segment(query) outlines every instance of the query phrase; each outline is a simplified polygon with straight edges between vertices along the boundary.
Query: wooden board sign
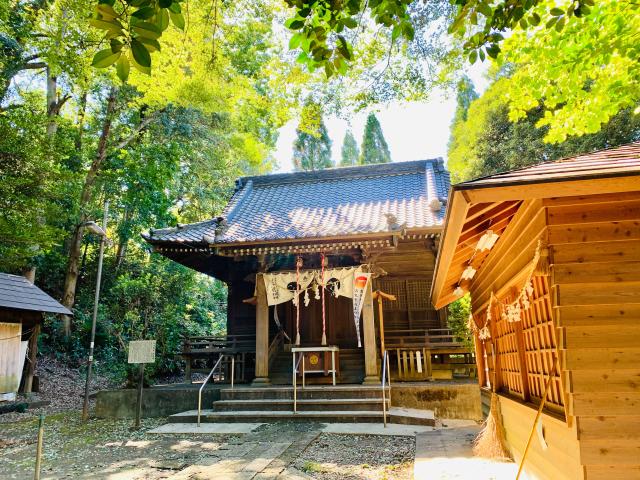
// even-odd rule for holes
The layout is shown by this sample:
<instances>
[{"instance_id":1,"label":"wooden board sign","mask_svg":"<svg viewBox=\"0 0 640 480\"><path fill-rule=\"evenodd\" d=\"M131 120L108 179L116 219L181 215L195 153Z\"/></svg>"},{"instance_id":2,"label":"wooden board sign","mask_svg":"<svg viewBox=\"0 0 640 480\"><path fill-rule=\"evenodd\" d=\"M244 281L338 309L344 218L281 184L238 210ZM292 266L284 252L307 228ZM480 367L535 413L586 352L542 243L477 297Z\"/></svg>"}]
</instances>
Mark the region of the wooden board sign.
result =
<instances>
[{"instance_id":1,"label":"wooden board sign","mask_svg":"<svg viewBox=\"0 0 640 480\"><path fill-rule=\"evenodd\" d=\"M128 363L135 364L154 363L155 361L156 340L140 340L136 341L131 341L129 344Z\"/></svg>"}]
</instances>

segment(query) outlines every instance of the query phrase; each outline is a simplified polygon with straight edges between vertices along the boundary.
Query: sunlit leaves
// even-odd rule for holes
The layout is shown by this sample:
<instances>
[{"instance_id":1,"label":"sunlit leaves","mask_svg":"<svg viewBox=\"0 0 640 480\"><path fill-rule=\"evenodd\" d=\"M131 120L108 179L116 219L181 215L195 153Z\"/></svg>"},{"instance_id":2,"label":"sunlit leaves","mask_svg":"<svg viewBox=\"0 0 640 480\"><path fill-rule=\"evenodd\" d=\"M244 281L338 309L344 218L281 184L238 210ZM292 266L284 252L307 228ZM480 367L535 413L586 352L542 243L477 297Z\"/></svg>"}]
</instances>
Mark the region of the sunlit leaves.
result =
<instances>
[{"instance_id":1,"label":"sunlit leaves","mask_svg":"<svg viewBox=\"0 0 640 480\"><path fill-rule=\"evenodd\" d=\"M117 62L116 67L117 74L121 81L125 82L128 78L130 70L130 63L126 55L124 56L121 55Z\"/></svg>"},{"instance_id":2,"label":"sunlit leaves","mask_svg":"<svg viewBox=\"0 0 640 480\"><path fill-rule=\"evenodd\" d=\"M640 102L640 49L637 36L640 29L640 6L623 2L603 2L596 5L590 0L582 6L545 9L546 3L537 8L541 21L548 29L539 28L531 32L517 31L504 42L504 52L499 59L501 63L519 66L506 84L505 95L508 99L510 120L516 121L525 117L529 111L543 104L544 113L537 126L550 128L544 140L551 142L562 142L570 136L577 136L596 132L622 109L635 108Z\"/></svg>"},{"instance_id":3,"label":"sunlit leaves","mask_svg":"<svg viewBox=\"0 0 640 480\"><path fill-rule=\"evenodd\" d=\"M112 65L118 60L121 55L120 51L113 52L112 49L107 49L97 52L95 55L92 62L92 66L99 68L106 68Z\"/></svg>"},{"instance_id":4,"label":"sunlit leaves","mask_svg":"<svg viewBox=\"0 0 640 480\"><path fill-rule=\"evenodd\" d=\"M89 24L95 28L104 31L106 40L110 40L110 50L102 50L95 55L92 65L97 68L106 68L118 61L116 69L118 77L124 82L128 80L130 63L137 69L146 74L151 74L151 53L162 49L158 41L171 22L177 29L184 30L186 26L185 20L179 0L126 0L126 6L110 0L100 0L95 7L95 16L89 20Z\"/></svg>"}]
</instances>

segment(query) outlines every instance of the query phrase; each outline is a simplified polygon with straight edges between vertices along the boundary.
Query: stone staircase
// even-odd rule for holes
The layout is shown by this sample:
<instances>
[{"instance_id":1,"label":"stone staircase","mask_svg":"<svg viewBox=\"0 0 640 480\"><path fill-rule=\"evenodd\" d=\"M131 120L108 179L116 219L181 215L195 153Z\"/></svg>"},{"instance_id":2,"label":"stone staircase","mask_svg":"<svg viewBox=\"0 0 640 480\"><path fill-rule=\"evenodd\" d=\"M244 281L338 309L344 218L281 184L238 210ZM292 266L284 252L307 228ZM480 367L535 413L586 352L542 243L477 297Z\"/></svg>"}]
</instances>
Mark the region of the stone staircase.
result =
<instances>
[{"instance_id":1,"label":"stone staircase","mask_svg":"<svg viewBox=\"0 0 640 480\"><path fill-rule=\"evenodd\" d=\"M361 384L364 378L364 353L363 349L341 349L339 355L340 374L336 383L347 384ZM292 354L288 352L279 352L273 360L269 368L269 376L270 380L273 385L292 385ZM306 381L308 385L319 384L332 384L332 377L314 373L306 375Z\"/></svg>"},{"instance_id":2,"label":"stone staircase","mask_svg":"<svg viewBox=\"0 0 640 480\"><path fill-rule=\"evenodd\" d=\"M316 421L330 423L342 422L355 423L383 423L382 392L381 386L349 385L337 386L308 386L304 389L298 388L297 395L297 411L293 413L293 388L286 386L227 388L220 390L221 399L213 403L212 408L202 411L201 422L219 422L223 423L240 422L307 421ZM393 408L387 398L388 422L418 425L435 425L435 419L432 411L412 410ZM169 421L176 423L191 423L197 421L197 411L193 410L172 415Z\"/></svg>"}]
</instances>

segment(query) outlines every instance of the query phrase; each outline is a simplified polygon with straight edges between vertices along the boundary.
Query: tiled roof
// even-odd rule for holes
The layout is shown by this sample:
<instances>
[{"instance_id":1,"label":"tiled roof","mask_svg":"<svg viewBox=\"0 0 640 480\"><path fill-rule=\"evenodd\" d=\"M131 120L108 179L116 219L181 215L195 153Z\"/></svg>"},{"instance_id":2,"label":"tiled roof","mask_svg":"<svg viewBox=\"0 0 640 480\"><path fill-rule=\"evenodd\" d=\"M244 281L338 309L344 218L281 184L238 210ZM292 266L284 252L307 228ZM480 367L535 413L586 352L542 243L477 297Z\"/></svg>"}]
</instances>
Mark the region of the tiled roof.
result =
<instances>
[{"instance_id":1,"label":"tiled roof","mask_svg":"<svg viewBox=\"0 0 640 480\"><path fill-rule=\"evenodd\" d=\"M442 228L449 187L449 175L440 159L417 161L330 169L320 171L245 177L238 180L236 190L221 217L172 229L155 230L145 237L150 242L177 242L183 244L223 244L249 242L254 243L278 240L315 238L380 233L402 229ZM443 204L439 208L433 206L437 199Z\"/></svg>"},{"instance_id":2,"label":"tiled roof","mask_svg":"<svg viewBox=\"0 0 640 480\"><path fill-rule=\"evenodd\" d=\"M476 188L569 180L576 178L582 179L640 174L640 141L618 147L542 163L457 184L456 189Z\"/></svg>"},{"instance_id":3,"label":"tiled roof","mask_svg":"<svg viewBox=\"0 0 640 480\"><path fill-rule=\"evenodd\" d=\"M72 315L72 312L67 309L40 289L31 283L24 277L10 274L0 273L0 308L8 308L20 310L25 310Z\"/></svg>"}]
</instances>

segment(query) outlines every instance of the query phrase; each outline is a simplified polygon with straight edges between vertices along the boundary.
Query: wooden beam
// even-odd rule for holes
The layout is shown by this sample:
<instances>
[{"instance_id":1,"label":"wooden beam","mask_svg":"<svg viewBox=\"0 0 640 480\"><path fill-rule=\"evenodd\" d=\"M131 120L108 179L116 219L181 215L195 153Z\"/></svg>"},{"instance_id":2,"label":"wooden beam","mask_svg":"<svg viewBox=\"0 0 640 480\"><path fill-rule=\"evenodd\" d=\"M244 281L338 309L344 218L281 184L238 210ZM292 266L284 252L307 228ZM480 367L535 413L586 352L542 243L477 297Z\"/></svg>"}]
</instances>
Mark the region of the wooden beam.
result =
<instances>
[{"instance_id":1,"label":"wooden beam","mask_svg":"<svg viewBox=\"0 0 640 480\"><path fill-rule=\"evenodd\" d=\"M365 373L364 384L379 384L380 380L378 374L376 348L375 330L374 313L372 289L372 282L369 281L366 288L362 312L363 338L363 343L365 358Z\"/></svg>"},{"instance_id":2,"label":"wooden beam","mask_svg":"<svg viewBox=\"0 0 640 480\"><path fill-rule=\"evenodd\" d=\"M464 194L458 191L451 191L449 203L450 207L447 211L446 223L447 227L441 241L436 264L434 281L430 295L431 301L435 308L439 309L447 305L446 300L441 298L445 284L447 273L451 265L451 261L456 249L458 242L458 238L464 226L466 218L467 212L470 206Z\"/></svg>"},{"instance_id":3,"label":"wooden beam","mask_svg":"<svg viewBox=\"0 0 640 480\"><path fill-rule=\"evenodd\" d=\"M266 288L263 276L259 273L256 277L256 297L257 302L256 307L256 344L255 375L254 384L266 384L270 383L268 369L269 357L269 315L266 292Z\"/></svg>"}]
</instances>

